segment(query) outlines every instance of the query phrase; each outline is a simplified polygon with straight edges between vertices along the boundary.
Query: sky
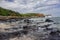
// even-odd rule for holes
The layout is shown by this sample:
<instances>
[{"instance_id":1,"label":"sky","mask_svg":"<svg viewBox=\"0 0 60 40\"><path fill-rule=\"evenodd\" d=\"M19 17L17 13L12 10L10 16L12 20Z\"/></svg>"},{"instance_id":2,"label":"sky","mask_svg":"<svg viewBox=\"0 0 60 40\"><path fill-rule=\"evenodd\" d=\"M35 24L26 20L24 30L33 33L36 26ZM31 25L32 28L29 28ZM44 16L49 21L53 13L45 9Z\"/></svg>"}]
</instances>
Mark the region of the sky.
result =
<instances>
[{"instance_id":1,"label":"sky","mask_svg":"<svg viewBox=\"0 0 60 40\"><path fill-rule=\"evenodd\" d=\"M60 0L0 0L0 7L1 7L12 10L22 13L29 13L33 12L34 13L38 13L51 14L52 16L56 16L60 17Z\"/></svg>"}]
</instances>

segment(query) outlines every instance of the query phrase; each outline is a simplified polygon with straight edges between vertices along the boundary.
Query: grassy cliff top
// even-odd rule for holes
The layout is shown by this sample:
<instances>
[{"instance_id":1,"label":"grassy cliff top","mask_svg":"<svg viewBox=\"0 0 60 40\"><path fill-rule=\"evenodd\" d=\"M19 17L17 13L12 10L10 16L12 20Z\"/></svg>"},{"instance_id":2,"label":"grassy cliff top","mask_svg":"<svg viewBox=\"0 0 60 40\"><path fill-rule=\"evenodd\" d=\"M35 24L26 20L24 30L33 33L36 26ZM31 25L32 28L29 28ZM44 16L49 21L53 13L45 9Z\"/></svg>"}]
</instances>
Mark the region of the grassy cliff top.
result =
<instances>
[{"instance_id":1,"label":"grassy cliff top","mask_svg":"<svg viewBox=\"0 0 60 40\"><path fill-rule=\"evenodd\" d=\"M17 12L11 10L5 9L1 7L0 8L0 16L15 16L26 17L44 17L45 15L44 14L36 13L26 13L24 14Z\"/></svg>"},{"instance_id":2,"label":"grassy cliff top","mask_svg":"<svg viewBox=\"0 0 60 40\"><path fill-rule=\"evenodd\" d=\"M0 16L17 16L21 15L17 12L11 10L5 9L1 7L0 8Z\"/></svg>"}]
</instances>

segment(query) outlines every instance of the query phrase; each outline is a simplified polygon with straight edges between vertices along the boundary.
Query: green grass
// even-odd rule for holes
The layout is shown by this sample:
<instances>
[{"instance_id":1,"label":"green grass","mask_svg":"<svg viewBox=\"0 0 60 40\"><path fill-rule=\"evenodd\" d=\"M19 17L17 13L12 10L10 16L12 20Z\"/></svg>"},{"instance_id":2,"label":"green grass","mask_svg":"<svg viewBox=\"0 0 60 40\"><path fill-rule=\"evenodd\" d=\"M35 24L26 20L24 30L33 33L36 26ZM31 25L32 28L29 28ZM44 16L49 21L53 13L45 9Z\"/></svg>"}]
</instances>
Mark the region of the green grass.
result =
<instances>
[{"instance_id":1,"label":"green grass","mask_svg":"<svg viewBox=\"0 0 60 40\"><path fill-rule=\"evenodd\" d=\"M30 17L38 15L36 14L38 13L26 13L24 14L17 12L7 9L0 7L0 16L15 16L26 17Z\"/></svg>"}]
</instances>

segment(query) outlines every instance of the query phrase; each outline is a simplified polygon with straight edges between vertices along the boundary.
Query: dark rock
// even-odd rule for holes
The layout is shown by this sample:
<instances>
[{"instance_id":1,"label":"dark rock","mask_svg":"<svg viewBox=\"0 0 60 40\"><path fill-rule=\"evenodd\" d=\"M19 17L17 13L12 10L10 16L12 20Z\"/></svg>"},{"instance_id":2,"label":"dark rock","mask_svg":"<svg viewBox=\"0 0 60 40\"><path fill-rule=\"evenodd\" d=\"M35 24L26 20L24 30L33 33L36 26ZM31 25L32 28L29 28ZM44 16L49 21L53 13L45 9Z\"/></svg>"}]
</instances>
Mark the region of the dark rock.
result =
<instances>
[{"instance_id":1,"label":"dark rock","mask_svg":"<svg viewBox=\"0 0 60 40\"><path fill-rule=\"evenodd\" d=\"M22 30L21 33L25 35L28 34L28 31L24 30Z\"/></svg>"},{"instance_id":2,"label":"dark rock","mask_svg":"<svg viewBox=\"0 0 60 40\"><path fill-rule=\"evenodd\" d=\"M4 30L10 30L6 28L5 28Z\"/></svg>"},{"instance_id":3,"label":"dark rock","mask_svg":"<svg viewBox=\"0 0 60 40\"><path fill-rule=\"evenodd\" d=\"M45 22L55 22L53 20L47 19L46 18Z\"/></svg>"},{"instance_id":4,"label":"dark rock","mask_svg":"<svg viewBox=\"0 0 60 40\"><path fill-rule=\"evenodd\" d=\"M55 35L56 33L57 32L53 32L51 31L50 35Z\"/></svg>"},{"instance_id":5,"label":"dark rock","mask_svg":"<svg viewBox=\"0 0 60 40\"><path fill-rule=\"evenodd\" d=\"M57 30L58 33L60 33L60 30Z\"/></svg>"},{"instance_id":6,"label":"dark rock","mask_svg":"<svg viewBox=\"0 0 60 40\"><path fill-rule=\"evenodd\" d=\"M53 28L46 28L46 30L47 30L50 31L48 30L53 30Z\"/></svg>"},{"instance_id":7,"label":"dark rock","mask_svg":"<svg viewBox=\"0 0 60 40\"><path fill-rule=\"evenodd\" d=\"M48 27L52 24L47 24L49 25L45 25L43 26Z\"/></svg>"},{"instance_id":8,"label":"dark rock","mask_svg":"<svg viewBox=\"0 0 60 40\"><path fill-rule=\"evenodd\" d=\"M30 23L30 20L29 19L25 19L24 22L29 23Z\"/></svg>"},{"instance_id":9,"label":"dark rock","mask_svg":"<svg viewBox=\"0 0 60 40\"><path fill-rule=\"evenodd\" d=\"M0 40L10 39L7 37L10 37L6 34L8 33L0 33Z\"/></svg>"},{"instance_id":10,"label":"dark rock","mask_svg":"<svg viewBox=\"0 0 60 40\"><path fill-rule=\"evenodd\" d=\"M23 29L27 29L27 26L23 26Z\"/></svg>"},{"instance_id":11,"label":"dark rock","mask_svg":"<svg viewBox=\"0 0 60 40\"><path fill-rule=\"evenodd\" d=\"M49 35L49 40L60 40L60 34L59 36L60 32L60 31L56 30L58 31L51 31Z\"/></svg>"},{"instance_id":12,"label":"dark rock","mask_svg":"<svg viewBox=\"0 0 60 40\"><path fill-rule=\"evenodd\" d=\"M57 36L55 35L59 36L60 32L59 30L55 31L51 31L50 34L51 35Z\"/></svg>"},{"instance_id":13,"label":"dark rock","mask_svg":"<svg viewBox=\"0 0 60 40\"><path fill-rule=\"evenodd\" d=\"M10 28L13 29L17 30L19 28Z\"/></svg>"},{"instance_id":14,"label":"dark rock","mask_svg":"<svg viewBox=\"0 0 60 40\"><path fill-rule=\"evenodd\" d=\"M60 23L55 22L54 24L60 24Z\"/></svg>"}]
</instances>

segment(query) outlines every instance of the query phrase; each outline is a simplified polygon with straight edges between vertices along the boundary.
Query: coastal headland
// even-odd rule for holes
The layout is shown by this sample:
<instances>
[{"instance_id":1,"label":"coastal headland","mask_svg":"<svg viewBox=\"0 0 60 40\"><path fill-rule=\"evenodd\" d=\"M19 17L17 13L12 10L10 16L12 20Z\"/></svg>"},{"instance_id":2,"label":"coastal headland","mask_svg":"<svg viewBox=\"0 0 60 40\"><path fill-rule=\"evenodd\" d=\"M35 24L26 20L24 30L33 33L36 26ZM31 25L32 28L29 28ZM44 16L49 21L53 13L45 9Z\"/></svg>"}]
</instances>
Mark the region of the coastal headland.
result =
<instances>
[{"instance_id":1,"label":"coastal headland","mask_svg":"<svg viewBox=\"0 0 60 40\"><path fill-rule=\"evenodd\" d=\"M41 13L24 13L26 14L17 12L11 10L5 9L1 7L0 8L0 20L11 19L22 18L26 18L39 17L45 17L45 15Z\"/></svg>"}]
</instances>

